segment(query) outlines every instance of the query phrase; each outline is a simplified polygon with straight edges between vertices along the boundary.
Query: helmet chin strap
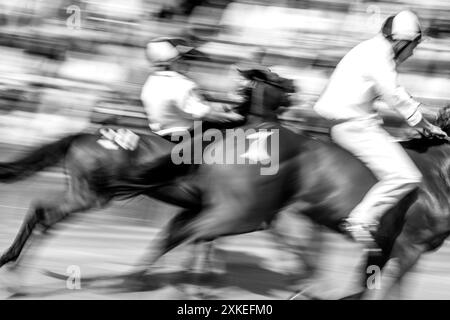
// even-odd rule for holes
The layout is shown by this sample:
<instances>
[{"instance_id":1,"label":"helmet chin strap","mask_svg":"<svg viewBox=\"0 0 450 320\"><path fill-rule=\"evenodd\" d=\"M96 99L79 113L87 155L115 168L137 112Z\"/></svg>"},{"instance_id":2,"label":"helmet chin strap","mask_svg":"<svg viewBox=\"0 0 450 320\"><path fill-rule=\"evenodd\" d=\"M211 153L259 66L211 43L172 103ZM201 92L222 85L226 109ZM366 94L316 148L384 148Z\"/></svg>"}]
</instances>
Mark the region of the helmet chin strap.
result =
<instances>
[{"instance_id":1,"label":"helmet chin strap","mask_svg":"<svg viewBox=\"0 0 450 320\"><path fill-rule=\"evenodd\" d=\"M401 54L409 45L415 41L420 41L421 37L421 33L419 33L415 39L411 41L409 40L397 40L393 39L392 34L392 26L395 16L389 16L385 21L382 27L381 31L383 35L387 40L391 42L393 47L394 53L394 58L396 61Z\"/></svg>"},{"instance_id":2,"label":"helmet chin strap","mask_svg":"<svg viewBox=\"0 0 450 320\"><path fill-rule=\"evenodd\" d=\"M412 43L411 41L403 40L399 40L393 43L394 56L394 59L397 60L398 58L405 49Z\"/></svg>"}]
</instances>

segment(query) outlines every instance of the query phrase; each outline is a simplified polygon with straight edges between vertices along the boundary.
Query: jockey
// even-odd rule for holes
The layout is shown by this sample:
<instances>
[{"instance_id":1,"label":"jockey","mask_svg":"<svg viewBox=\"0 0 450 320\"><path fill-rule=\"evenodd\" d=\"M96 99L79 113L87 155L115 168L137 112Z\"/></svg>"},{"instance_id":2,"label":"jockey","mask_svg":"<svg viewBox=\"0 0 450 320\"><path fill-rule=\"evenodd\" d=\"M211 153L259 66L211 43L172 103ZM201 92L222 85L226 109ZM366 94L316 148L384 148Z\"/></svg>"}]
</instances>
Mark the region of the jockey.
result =
<instances>
[{"instance_id":1,"label":"jockey","mask_svg":"<svg viewBox=\"0 0 450 320\"><path fill-rule=\"evenodd\" d=\"M325 90L314 107L315 112L337 123L331 129L331 138L338 144L352 153L368 166L379 180L368 192L359 204L353 209L344 225L348 233L357 241L362 243L367 247L377 250L371 232L375 231L382 215L395 205L406 195L418 186L422 178L420 172L404 150L381 126L381 120L376 113L373 104L375 100L379 98L398 111L410 126L421 129L435 136L442 137L447 136L440 128L429 123L423 116L420 110L420 103L416 101L398 84L396 67L412 55L414 50L421 40L422 32L418 17L410 11L402 11L396 15L388 18L383 25L382 32L373 38L363 42L347 53L337 66Z\"/></svg>"},{"instance_id":2,"label":"jockey","mask_svg":"<svg viewBox=\"0 0 450 320\"><path fill-rule=\"evenodd\" d=\"M188 130L192 129L195 120L203 120L211 122L232 122L242 120L242 116L233 112L217 111L205 102L200 95L196 83L181 73L185 57L191 57L202 54L190 46L183 39L177 38L158 38L148 43L146 49L146 55L153 68L153 72L148 78L144 86L141 94L141 98L150 122L150 128L159 135L170 135L176 132Z\"/></svg>"}]
</instances>

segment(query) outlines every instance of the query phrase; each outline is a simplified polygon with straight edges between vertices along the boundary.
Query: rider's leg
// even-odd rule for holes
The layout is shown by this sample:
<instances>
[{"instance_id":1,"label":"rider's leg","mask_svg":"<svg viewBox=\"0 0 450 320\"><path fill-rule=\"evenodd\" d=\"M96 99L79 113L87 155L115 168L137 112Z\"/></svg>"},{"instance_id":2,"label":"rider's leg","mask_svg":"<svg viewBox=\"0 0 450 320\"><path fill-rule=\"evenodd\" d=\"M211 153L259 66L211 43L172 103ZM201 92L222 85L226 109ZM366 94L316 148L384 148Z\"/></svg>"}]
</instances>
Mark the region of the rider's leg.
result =
<instances>
[{"instance_id":1,"label":"rider's leg","mask_svg":"<svg viewBox=\"0 0 450 320\"><path fill-rule=\"evenodd\" d=\"M371 169L379 181L369 190L358 206L355 207L349 216L348 222L354 226L364 226L377 225L382 215L395 205L407 194L417 187L421 181L422 177L420 172L404 150L398 143L394 142L391 136L382 128L381 128L376 120L356 120L346 122L333 127L331 134L334 141L355 155Z\"/></svg>"}]
</instances>

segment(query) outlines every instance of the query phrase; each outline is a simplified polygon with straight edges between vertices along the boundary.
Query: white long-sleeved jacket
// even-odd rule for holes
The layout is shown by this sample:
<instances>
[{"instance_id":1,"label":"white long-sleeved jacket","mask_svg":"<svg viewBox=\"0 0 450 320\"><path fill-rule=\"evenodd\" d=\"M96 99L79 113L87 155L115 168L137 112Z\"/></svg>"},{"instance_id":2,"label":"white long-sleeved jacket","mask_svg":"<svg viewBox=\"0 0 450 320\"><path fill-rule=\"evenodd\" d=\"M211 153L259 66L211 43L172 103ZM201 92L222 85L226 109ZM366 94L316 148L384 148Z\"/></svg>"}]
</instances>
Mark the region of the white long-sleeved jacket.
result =
<instances>
[{"instance_id":1,"label":"white long-sleeved jacket","mask_svg":"<svg viewBox=\"0 0 450 320\"><path fill-rule=\"evenodd\" d=\"M374 101L379 98L398 111L412 127L421 121L422 115L419 109L420 103L414 100L397 82L397 73L392 46L382 35L378 35L361 43L348 52L337 66L325 90L313 108L317 113L331 120L343 120L367 118L375 116L376 112L373 106Z\"/></svg>"},{"instance_id":2,"label":"white long-sleeved jacket","mask_svg":"<svg viewBox=\"0 0 450 320\"><path fill-rule=\"evenodd\" d=\"M173 131L184 130L191 128L194 120L200 119L210 111L210 107L206 105L197 93L197 85L191 80L177 72L171 71L158 71L149 76L145 84L141 93L141 98L149 119L151 128L155 131L163 130L165 134Z\"/></svg>"}]
</instances>

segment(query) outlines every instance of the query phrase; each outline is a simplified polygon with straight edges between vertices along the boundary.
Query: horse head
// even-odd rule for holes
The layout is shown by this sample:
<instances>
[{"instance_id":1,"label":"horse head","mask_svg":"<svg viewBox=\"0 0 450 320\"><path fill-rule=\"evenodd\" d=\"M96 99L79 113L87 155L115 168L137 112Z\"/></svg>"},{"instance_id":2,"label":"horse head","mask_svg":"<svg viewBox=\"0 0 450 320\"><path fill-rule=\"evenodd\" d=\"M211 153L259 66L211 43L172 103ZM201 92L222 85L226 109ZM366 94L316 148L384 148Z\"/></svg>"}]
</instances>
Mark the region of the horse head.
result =
<instances>
[{"instance_id":1,"label":"horse head","mask_svg":"<svg viewBox=\"0 0 450 320\"><path fill-rule=\"evenodd\" d=\"M282 77L275 73L267 69L249 69L245 70L239 70L240 74L248 81L246 86L240 90L247 107L246 113L268 117L276 117L275 111L280 107L289 107L291 103L290 95L296 92L295 88L294 81L290 79Z\"/></svg>"}]
</instances>

